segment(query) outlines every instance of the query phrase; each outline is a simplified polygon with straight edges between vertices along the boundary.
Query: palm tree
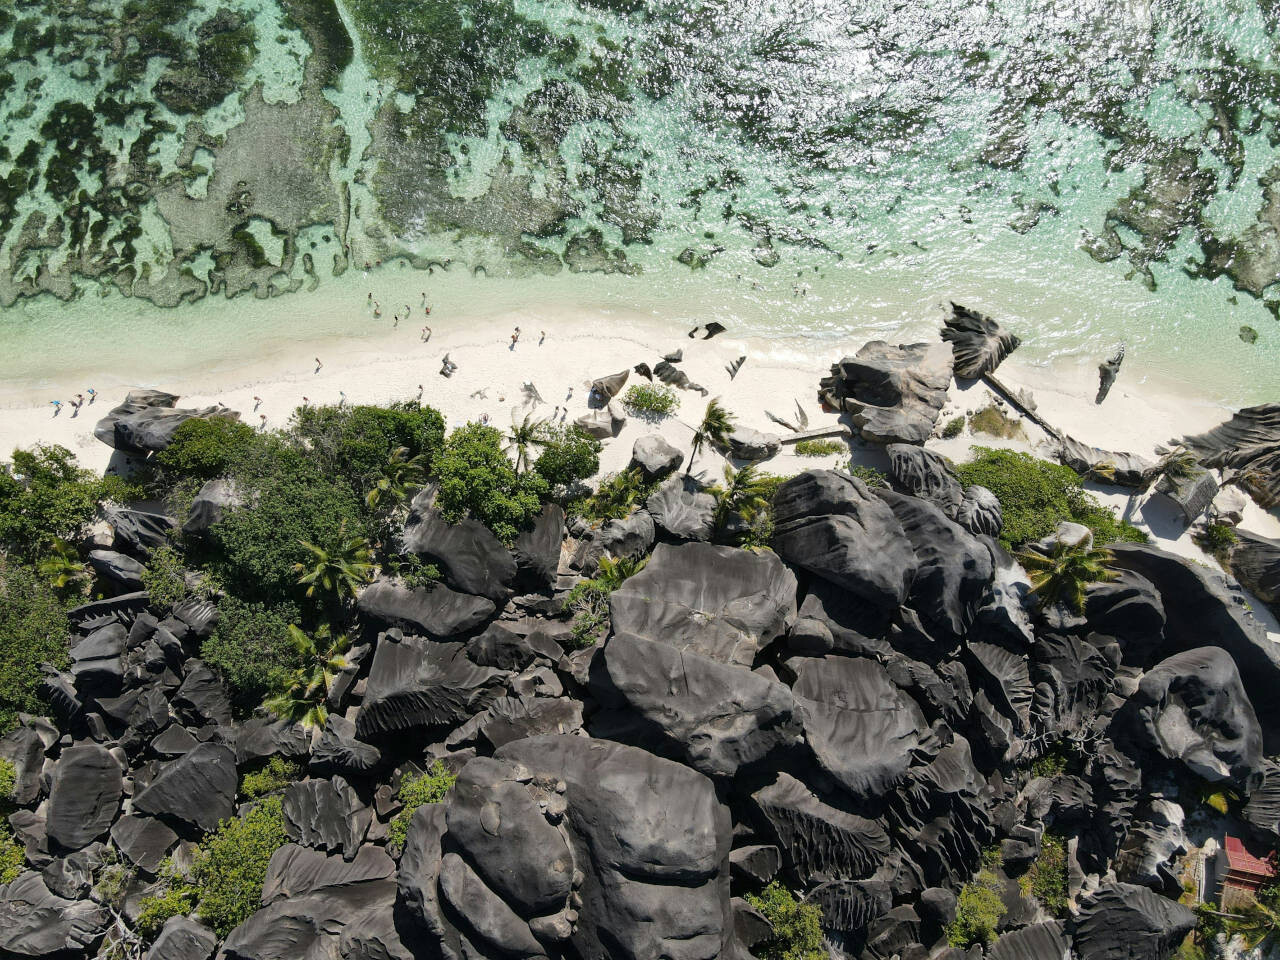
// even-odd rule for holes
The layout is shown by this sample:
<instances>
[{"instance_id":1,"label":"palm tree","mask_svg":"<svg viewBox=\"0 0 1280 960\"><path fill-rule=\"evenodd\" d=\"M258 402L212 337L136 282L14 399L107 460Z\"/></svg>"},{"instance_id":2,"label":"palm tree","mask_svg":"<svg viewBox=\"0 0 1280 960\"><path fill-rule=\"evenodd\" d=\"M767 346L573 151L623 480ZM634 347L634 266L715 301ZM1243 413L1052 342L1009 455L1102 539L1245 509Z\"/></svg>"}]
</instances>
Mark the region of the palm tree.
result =
<instances>
[{"instance_id":1,"label":"palm tree","mask_svg":"<svg viewBox=\"0 0 1280 960\"><path fill-rule=\"evenodd\" d=\"M400 503L406 498L410 487L421 485L425 477L425 458L421 455L410 457L408 447L399 446L392 450L386 463L382 465L374 476L374 482L366 496L366 501L371 510L376 510L383 499L390 497L393 503Z\"/></svg>"},{"instance_id":2,"label":"palm tree","mask_svg":"<svg viewBox=\"0 0 1280 960\"><path fill-rule=\"evenodd\" d=\"M733 514L739 514L749 523L767 503L767 487L755 464L748 464L736 472L730 464L726 464L724 469L725 487L714 489L717 501L714 517L714 528L717 533L722 532Z\"/></svg>"},{"instance_id":3,"label":"palm tree","mask_svg":"<svg viewBox=\"0 0 1280 960\"><path fill-rule=\"evenodd\" d=\"M690 474L694 460L704 443L709 442L713 445L724 445L734 425L735 419L723 406L717 397L708 402L702 421L694 433L686 475Z\"/></svg>"},{"instance_id":4,"label":"palm tree","mask_svg":"<svg viewBox=\"0 0 1280 960\"><path fill-rule=\"evenodd\" d=\"M48 552L37 564L37 570L56 590L79 589L89 580L89 575L74 546L62 538L54 537L51 542Z\"/></svg>"},{"instance_id":5,"label":"palm tree","mask_svg":"<svg viewBox=\"0 0 1280 960\"><path fill-rule=\"evenodd\" d=\"M532 414L526 414L521 423L514 422L514 413L511 431L508 437L509 445L507 449L516 451L516 472L524 472L530 465L529 451L546 440L548 423L544 420L534 420Z\"/></svg>"},{"instance_id":6,"label":"palm tree","mask_svg":"<svg viewBox=\"0 0 1280 960\"><path fill-rule=\"evenodd\" d=\"M265 706L281 718L308 726L322 726L327 720L327 698L335 677L349 665L345 654L351 643L346 634L333 635L328 624L320 626L311 636L295 625L288 626L289 638L303 663L291 676L287 686L277 695L265 701Z\"/></svg>"},{"instance_id":7,"label":"palm tree","mask_svg":"<svg viewBox=\"0 0 1280 960\"><path fill-rule=\"evenodd\" d=\"M597 572L592 581L603 593L612 593L628 578L640 572L648 562L649 556L614 558L608 555L602 555L599 560Z\"/></svg>"},{"instance_id":8,"label":"palm tree","mask_svg":"<svg viewBox=\"0 0 1280 960\"><path fill-rule=\"evenodd\" d=\"M1047 555L1035 550L1022 551L1016 555L1028 573L1033 591L1040 598L1041 606L1064 603L1076 613L1083 613L1087 587L1090 583L1114 580L1116 575L1108 566L1114 557L1109 550L1086 548L1081 545L1071 545L1058 541Z\"/></svg>"},{"instance_id":9,"label":"palm tree","mask_svg":"<svg viewBox=\"0 0 1280 960\"><path fill-rule=\"evenodd\" d=\"M368 541L360 537L345 538L345 520L339 530L339 545L334 551L330 551L305 541L298 541L314 556L310 564L298 563L293 566L294 572L302 574L297 583L307 586L306 597L313 597L318 589L341 600L345 596L354 597L359 588L372 578L373 566L371 560L372 552Z\"/></svg>"}]
</instances>

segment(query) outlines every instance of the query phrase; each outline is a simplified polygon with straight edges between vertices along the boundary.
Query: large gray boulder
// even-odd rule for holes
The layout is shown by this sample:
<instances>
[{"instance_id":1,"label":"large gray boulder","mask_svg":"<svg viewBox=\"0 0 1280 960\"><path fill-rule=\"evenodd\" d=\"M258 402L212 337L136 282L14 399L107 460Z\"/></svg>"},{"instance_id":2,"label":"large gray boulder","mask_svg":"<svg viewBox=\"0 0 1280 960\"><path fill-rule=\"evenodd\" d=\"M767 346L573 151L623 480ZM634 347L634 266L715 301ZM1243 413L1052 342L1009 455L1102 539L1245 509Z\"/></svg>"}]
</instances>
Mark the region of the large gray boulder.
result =
<instances>
[{"instance_id":1,"label":"large gray boulder","mask_svg":"<svg viewBox=\"0 0 1280 960\"><path fill-rule=\"evenodd\" d=\"M303 846L332 854L341 854L348 862L354 858L372 821L373 813L370 807L361 802L354 789L340 775L329 779L311 779L291 783L283 793L283 813L286 832L294 840Z\"/></svg>"},{"instance_id":2,"label":"large gray boulder","mask_svg":"<svg viewBox=\"0 0 1280 960\"><path fill-rule=\"evenodd\" d=\"M1242 409L1225 422L1202 434L1182 438L1178 443L1193 452L1204 466L1231 469L1237 483L1247 491L1259 505L1267 509L1280 505L1280 403L1269 403Z\"/></svg>"},{"instance_id":3,"label":"large gray boulder","mask_svg":"<svg viewBox=\"0 0 1280 960\"><path fill-rule=\"evenodd\" d=\"M472 630L493 616L496 610L495 603L487 598L453 590L441 583L423 587L410 587L398 580L382 578L362 589L356 604L361 612L388 625L401 627L438 638L446 638Z\"/></svg>"},{"instance_id":4,"label":"large gray boulder","mask_svg":"<svg viewBox=\"0 0 1280 960\"><path fill-rule=\"evenodd\" d=\"M100 578L121 589L118 592L136 591L144 589L142 576L146 571L145 566L137 560L117 551L99 549L90 551L87 557L88 564Z\"/></svg>"},{"instance_id":5,"label":"large gray boulder","mask_svg":"<svg viewBox=\"0 0 1280 960\"><path fill-rule=\"evenodd\" d=\"M178 759L164 766L148 786L132 798L134 811L152 815L185 828L207 832L216 828L221 821L234 815L238 782L235 755L231 749L221 744L209 742L200 744Z\"/></svg>"},{"instance_id":6,"label":"large gray boulder","mask_svg":"<svg viewBox=\"0 0 1280 960\"><path fill-rule=\"evenodd\" d=\"M505 602L510 592L508 588L516 573L516 563L511 554L481 522L469 518L453 523L447 522L434 507L430 506L428 493L416 497L403 532L403 549L407 552L423 555L439 564L448 583L457 590L487 598L497 603Z\"/></svg>"},{"instance_id":7,"label":"large gray boulder","mask_svg":"<svg viewBox=\"0 0 1280 960\"><path fill-rule=\"evenodd\" d=\"M355 723L344 717L330 713L322 733L311 752L309 768L313 775L319 776L346 775L366 775L375 770L381 761L381 752L374 745L365 743L357 738Z\"/></svg>"},{"instance_id":8,"label":"large gray boulder","mask_svg":"<svg viewBox=\"0 0 1280 960\"><path fill-rule=\"evenodd\" d=\"M105 512L114 532L113 544L117 550L147 556L153 550L166 545L169 541L169 535L178 525L173 518L155 512L119 507L110 507Z\"/></svg>"},{"instance_id":9,"label":"large gray boulder","mask_svg":"<svg viewBox=\"0 0 1280 960\"><path fill-rule=\"evenodd\" d=\"M994 371L1004 359L1020 345L1021 341L1017 336L1007 331L991 317L952 302L952 315L945 320L941 335L943 340L951 344L954 357L954 374L957 379L976 379Z\"/></svg>"},{"instance_id":10,"label":"large gray boulder","mask_svg":"<svg viewBox=\"0 0 1280 960\"><path fill-rule=\"evenodd\" d=\"M51 780L46 818L49 838L67 850L79 850L108 831L118 811L123 789L122 771L119 763L104 747L94 744L83 744L67 748L56 763Z\"/></svg>"},{"instance_id":11,"label":"large gray boulder","mask_svg":"<svg viewBox=\"0 0 1280 960\"><path fill-rule=\"evenodd\" d=\"M895 609L904 602L916 573L916 555L893 511L859 480L834 471L807 471L781 484L774 498L775 531L772 541L773 550L786 561L848 591L876 606Z\"/></svg>"},{"instance_id":12,"label":"large gray boulder","mask_svg":"<svg viewBox=\"0 0 1280 960\"><path fill-rule=\"evenodd\" d=\"M356 721L356 735L363 740L396 733L445 729L455 727L481 711L501 695L509 673L491 668L478 666L466 657L464 644L452 642L434 642L414 637L395 640L392 634L384 634L379 638L370 669L363 703Z\"/></svg>"},{"instance_id":13,"label":"large gray boulder","mask_svg":"<svg viewBox=\"0 0 1280 960\"><path fill-rule=\"evenodd\" d=\"M554 585L558 572L565 533L565 509L558 504L548 503L543 508L531 529L520 533L512 549L521 581L543 590Z\"/></svg>"},{"instance_id":14,"label":"large gray boulder","mask_svg":"<svg viewBox=\"0 0 1280 960\"><path fill-rule=\"evenodd\" d=\"M218 939L214 931L184 916L173 916L166 921L147 955L146 960L209 960L217 945Z\"/></svg>"},{"instance_id":15,"label":"large gray boulder","mask_svg":"<svg viewBox=\"0 0 1280 960\"><path fill-rule=\"evenodd\" d=\"M939 507L949 519L957 520L964 498L964 490L947 460L936 452L913 444L895 443L884 447L889 459L888 478L896 491L928 501Z\"/></svg>"},{"instance_id":16,"label":"large gray boulder","mask_svg":"<svg viewBox=\"0 0 1280 960\"><path fill-rule=\"evenodd\" d=\"M777 455L781 448L781 438L775 434L762 432L745 426L736 426L726 439L723 450L730 459L741 461L757 462L772 458Z\"/></svg>"},{"instance_id":17,"label":"large gray boulder","mask_svg":"<svg viewBox=\"0 0 1280 960\"><path fill-rule=\"evenodd\" d=\"M1146 673L1117 721L1133 740L1208 782L1230 782L1248 794L1261 779L1262 733L1232 657L1218 647L1203 647L1173 655Z\"/></svg>"},{"instance_id":18,"label":"large gray boulder","mask_svg":"<svg viewBox=\"0 0 1280 960\"><path fill-rule=\"evenodd\" d=\"M128 860L147 873L154 874L158 872L163 861L179 841L178 835L161 821L151 817L127 815L120 817L111 828L111 839Z\"/></svg>"},{"instance_id":19,"label":"large gray boulder","mask_svg":"<svg viewBox=\"0 0 1280 960\"><path fill-rule=\"evenodd\" d=\"M601 557L608 556L614 559L632 558L637 559L648 553L654 542L656 534L653 518L647 511L638 508L625 518L608 520L600 528L590 531L580 542L570 564L585 576L592 576L597 570Z\"/></svg>"},{"instance_id":20,"label":"large gray boulder","mask_svg":"<svg viewBox=\"0 0 1280 960\"><path fill-rule=\"evenodd\" d=\"M575 419L574 425L587 434L599 440L606 440L617 436L625 425L627 419L621 407L616 402L610 402L605 406L591 410Z\"/></svg>"},{"instance_id":21,"label":"large gray boulder","mask_svg":"<svg viewBox=\"0 0 1280 960\"><path fill-rule=\"evenodd\" d=\"M131 391L122 403L100 419L94 429L94 435L100 441L117 450L143 455L164 449L169 446L178 427L190 419L219 417L238 420L239 413L218 405L203 408L183 409L176 408L177 396L159 391L139 389Z\"/></svg>"},{"instance_id":22,"label":"large gray boulder","mask_svg":"<svg viewBox=\"0 0 1280 960\"><path fill-rule=\"evenodd\" d=\"M234 481L228 479L216 478L205 482L192 502L182 529L185 534L194 535L203 533L222 519L226 512L244 504L245 500L238 490Z\"/></svg>"},{"instance_id":23,"label":"large gray boulder","mask_svg":"<svg viewBox=\"0 0 1280 960\"><path fill-rule=\"evenodd\" d=\"M630 467L639 467L646 479L657 479L678 470L684 460L684 454L658 434L650 434L638 438L633 445Z\"/></svg>"},{"instance_id":24,"label":"large gray boulder","mask_svg":"<svg viewBox=\"0 0 1280 960\"><path fill-rule=\"evenodd\" d=\"M1155 476L1158 466L1154 460L1131 453L1102 450L1064 436L1056 451L1056 456L1059 462L1069 467L1082 477L1100 482L1141 489L1147 487Z\"/></svg>"},{"instance_id":25,"label":"large gray boulder","mask_svg":"<svg viewBox=\"0 0 1280 960\"><path fill-rule=\"evenodd\" d=\"M916 703L893 684L883 666L870 658L831 657L800 659L796 665L797 679L792 688L803 720L805 738L821 766L853 796L868 799L882 796L900 783L913 761L935 747L927 722Z\"/></svg>"},{"instance_id":26,"label":"large gray boulder","mask_svg":"<svg viewBox=\"0 0 1280 960\"><path fill-rule=\"evenodd\" d=\"M658 530L677 540L709 541L714 531L714 520L716 501L713 495L701 491L695 481L679 476L672 476L662 483L650 496L644 505Z\"/></svg>"},{"instance_id":27,"label":"large gray boulder","mask_svg":"<svg viewBox=\"0 0 1280 960\"><path fill-rule=\"evenodd\" d=\"M820 394L824 403L838 411L850 414L864 439L874 442L923 444L931 435L946 398L952 375L953 359L951 346L945 343L922 343L894 346L881 340L866 343L853 357L846 357L831 367L831 375L820 381Z\"/></svg>"},{"instance_id":28,"label":"large gray boulder","mask_svg":"<svg viewBox=\"0 0 1280 960\"><path fill-rule=\"evenodd\" d=\"M84 956L105 930L110 918L105 908L90 900L69 900L56 895L49 890L40 874L26 871L11 882L0 887L0 956L28 958Z\"/></svg>"},{"instance_id":29,"label":"large gray boulder","mask_svg":"<svg viewBox=\"0 0 1280 960\"><path fill-rule=\"evenodd\" d=\"M724 664L662 642L619 634L609 640L592 665L591 690L607 710L592 721L595 734L673 752L696 770L711 776L735 776L741 766L756 763L799 742L801 732L796 700L785 685L740 666Z\"/></svg>"},{"instance_id":30,"label":"large gray boulder","mask_svg":"<svg viewBox=\"0 0 1280 960\"><path fill-rule=\"evenodd\" d=\"M1124 883L1110 883L1101 888L1081 906L1079 913L1069 925L1074 949L1080 960L1165 960L1196 925L1197 915L1189 908L1143 887Z\"/></svg>"},{"instance_id":31,"label":"large gray boulder","mask_svg":"<svg viewBox=\"0 0 1280 960\"><path fill-rule=\"evenodd\" d=\"M1236 528L1236 543L1232 546L1228 564L1230 571L1244 587L1275 610L1280 612L1280 541L1259 536Z\"/></svg>"},{"instance_id":32,"label":"large gray boulder","mask_svg":"<svg viewBox=\"0 0 1280 960\"><path fill-rule=\"evenodd\" d=\"M615 635L640 637L696 653L724 663L752 665L757 651L783 633L796 614L796 583L794 575L772 553L758 553L700 543L658 544L644 570L628 579L610 597L611 621Z\"/></svg>"}]
</instances>

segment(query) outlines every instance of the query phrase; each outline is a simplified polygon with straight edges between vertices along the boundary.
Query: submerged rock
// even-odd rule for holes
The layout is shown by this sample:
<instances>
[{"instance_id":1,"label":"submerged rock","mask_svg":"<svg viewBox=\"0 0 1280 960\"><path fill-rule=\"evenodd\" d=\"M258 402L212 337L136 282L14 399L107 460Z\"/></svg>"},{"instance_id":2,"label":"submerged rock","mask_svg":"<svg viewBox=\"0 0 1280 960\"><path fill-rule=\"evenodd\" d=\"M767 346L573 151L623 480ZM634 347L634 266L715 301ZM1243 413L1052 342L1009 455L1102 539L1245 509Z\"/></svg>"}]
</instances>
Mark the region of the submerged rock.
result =
<instances>
[{"instance_id":1,"label":"submerged rock","mask_svg":"<svg viewBox=\"0 0 1280 960\"><path fill-rule=\"evenodd\" d=\"M1095 404L1101 404L1105 399L1118 376L1119 371L1125 355L1125 349L1122 344L1114 355L1099 365L1099 388L1095 400Z\"/></svg>"}]
</instances>

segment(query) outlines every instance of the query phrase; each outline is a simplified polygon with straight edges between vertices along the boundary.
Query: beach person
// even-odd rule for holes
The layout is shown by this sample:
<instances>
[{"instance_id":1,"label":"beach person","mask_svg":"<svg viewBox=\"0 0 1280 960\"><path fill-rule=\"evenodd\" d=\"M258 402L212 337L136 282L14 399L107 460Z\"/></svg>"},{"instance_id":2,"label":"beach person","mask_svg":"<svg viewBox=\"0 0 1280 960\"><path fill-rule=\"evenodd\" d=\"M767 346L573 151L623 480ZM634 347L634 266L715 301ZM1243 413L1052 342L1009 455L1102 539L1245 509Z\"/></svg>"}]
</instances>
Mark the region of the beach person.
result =
<instances>
[{"instance_id":1,"label":"beach person","mask_svg":"<svg viewBox=\"0 0 1280 960\"><path fill-rule=\"evenodd\" d=\"M259 429L265 431L266 427L267 421L266 415L259 414L260 424Z\"/></svg>"},{"instance_id":2,"label":"beach person","mask_svg":"<svg viewBox=\"0 0 1280 960\"><path fill-rule=\"evenodd\" d=\"M339 392L340 394L340 407L345 406L347 399L345 392L340 390Z\"/></svg>"},{"instance_id":3,"label":"beach person","mask_svg":"<svg viewBox=\"0 0 1280 960\"><path fill-rule=\"evenodd\" d=\"M89 404L92 405L97 395L96 391L92 388L87 388L87 392L89 399Z\"/></svg>"},{"instance_id":4,"label":"beach person","mask_svg":"<svg viewBox=\"0 0 1280 960\"><path fill-rule=\"evenodd\" d=\"M252 399L255 401L254 412L257 412L263 402L261 396L254 395Z\"/></svg>"},{"instance_id":5,"label":"beach person","mask_svg":"<svg viewBox=\"0 0 1280 960\"><path fill-rule=\"evenodd\" d=\"M427 325L422 328L422 333L421 338L422 342L428 342L432 334L431 326Z\"/></svg>"},{"instance_id":6,"label":"beach person","mask_svg":"<svg viewBox=\"0 0 1280 960\"><path fill-rule=\"evenodd\" d=\"M397 313L394 317L393 329L397 328L400 321L400 317Z\"/></svg>"},{"instance_id":7,"label":"beach person","mask_svg":"<svg viewBox=\"0 0 1280 960\"><path fill-rule=\"evenodd\" d=\"M372 302L373 298L372 297L372 291L368 292L367 298L368 302Z\"/></svg>"},{"instance_id":8,"label":"beach person","mask_svg":"<svg viewBox=\"0 0 1280 960\"><path fill-rule=\"evenodd\" d=\"M481 425L488 425L490 418L488 412L484 412L481 414L480 421Z\"/></svg>"},{"instance_id":9,"label":"beach person","mask_svg":"<svg viewBox=\"0 0 1280 960\"><path fill-rule=\"evenodd\" d=\"M552 419L554 420L558 415L560 410L560 406L556 405L553 411Z\"/></svg>"},{"instance_id":10,"label":"beach person","mask_svg":"<svg viewBox=\"0 0 1280 960\"><path fill-rule=\"evenodd\" d=\"M566 401L572 398L573 394L573 388L571 385L568 389L566 397Z\"/></svg>"},{"instance_id":11,"label":"beach person","mask_svg":"<svg viewBox=\"0 0 1280 960\"><path fill-rule=\"evenodd\" d=\"M418 387L417 400L421 400L424 390L423 385L419 383Z\"/></svg>"},{"instance_id":12,"label":"beach person","mask_svg":"<svg viewBox=\"0 0 1280 960\"><path fill-rule=\"evenodd\" d=\"M316 357L315 360L316 366L314 371L318 373L321 370L323 365L320 358Z\"/></svg>"},{"instance_id":13,"label":"beach person","mask_svg":"<svg viewBox=\"0 0 1280 960\"><path fill-rule=\"evenodd\" d=\"M373 314L375 318L380 318L381 314L380 306L379 302L375 300L374 303L374 312Z\"/></svg>"},{"instance_id":14,"label":"beach person","mask_svg":"<svg viewBox=\"0 0 1280 960\"><path fill-rule=\"evenodd\" d=\"M55 409L55 417L59 411L60 412L62 405L62 400L54 400L50 401Z\"/></svg>"},{"instance_id":15,"label":"beach person","mask_svg":"<svg viewBox=\"0 0 1280 960\"><path fill-rule=\"evenodd\" d=\"M410 314L411 308L409 304L406 304L405 309L405 318L407 319Z\"/></svg>"},{"instance_id":16,"label":"beach person","mask_svg":"<svg viewBox=\"0 0 1280 960\"><path fill-rule=\"evenodd\" d=\"M421 295L422 300L422 304L425 306L427 297L427 295L425 291L423 291Z\"/></svg>"},{"instance_id":17,"label":"beach person","mask_svg":"<svg viewBox=\"0 0 1280 960\"><path fill-rule=\"evenodd\" d=\"M424 309L426 316L430 316L432 307L430 305L426 305Z\"/></svg>"},{"instance_id":18,"label":"beach person","mask_svg":"<svg viewBox=\"0 0 1280 960\"><path fill-rule=\"evenodd\" d=\"M308 397L304 395L302 398L304 407L309 405L310 401Z\"/></svg>"},{"instance_id":19,"label":"beach person","mask_svg":"<svg viewBox=\"0 0 1280 960\"><path fill-rule=\"evenodd\" d=\"M542 345L546 338L546 333L543 329L540 333L539 345Z\"/></svg>"}]
</instances>

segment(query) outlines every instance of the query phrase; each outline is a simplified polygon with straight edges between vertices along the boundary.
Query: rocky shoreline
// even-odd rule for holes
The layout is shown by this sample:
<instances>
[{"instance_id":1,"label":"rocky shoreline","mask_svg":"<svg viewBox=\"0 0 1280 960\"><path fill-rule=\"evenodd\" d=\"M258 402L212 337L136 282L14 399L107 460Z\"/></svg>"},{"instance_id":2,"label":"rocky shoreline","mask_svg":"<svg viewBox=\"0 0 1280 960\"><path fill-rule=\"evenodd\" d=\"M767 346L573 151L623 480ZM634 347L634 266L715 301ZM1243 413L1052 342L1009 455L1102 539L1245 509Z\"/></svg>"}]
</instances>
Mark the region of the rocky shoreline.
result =
<instances>
[{"instance_id":1,"label":"rocky shoreline","mask_svg":"<svg viewBox=\"0 0 1280 960\"><path fill-rule=\"evenodd\" d=\"M14 777L9 820L23 863L0 893L0 956L195 960L491 958L694 960L787 956L913 960L1157 960L1215 946L1197 906L1218 896L1197 883L1208 836L1245 838L1260 850L1280 843L1279 649L1250 609L1280 602L1280 542L1239 530L1220 553L1232 577L1144 542L1097 543L1090 528L1065 521L1035 542L1007 542L1013 500L961 479L963 471L923 444L939 432L954 374L990 376L1018 339L958 308L943 342L900 346L876 341L834 365L819 391L847 428L884 451L885 474L807 468L777 482L756 507L687 470L684 452L654 434L636 439L626 471L645 492L608 520L551 499L506 543L479 519L447 520L447 482L423 477L385 517L376 561L353 559L320 609L345 638L304 718L278 706L244 710L207 653L236 598L230 586L200 587L228 516L267 509L271 492L222 467L172 515L173 500L110 504L78 540L97 596L68 610L69 662L44 670L45 716L26 713L0 744ZM1273 405L1249 410L1145 464L1064 438L1059 458L1078 473L1136 485L1170 484L1165 496L1214 527L1232 527L1218 483L1273 506L1279 437ZM97 423L98 440L151 464L190 422L236 422L225 407L178 409L176 396L140 390ZM264 821L277 830L257 880L237 880L256 897L246 916L218 914L212 892L219 841ZM783 955L781 917L769 907L778 890L820 913L820 946ZM717 435L709 411L697 433L727 452L768 458L784 438ZM144 588L177 542L189 575L176 600ZM601 598L585 644L574 604L586 584ZM247 784L278 768L291 772L261 792ZM621 382L597 380L602 415ZM441 794L415 804L412 791L437 778ZM1204 475L1215 488L1198 510L1191 492ZM724 483L748 468L739 455Z\"/></svg>"}]
</instances>

